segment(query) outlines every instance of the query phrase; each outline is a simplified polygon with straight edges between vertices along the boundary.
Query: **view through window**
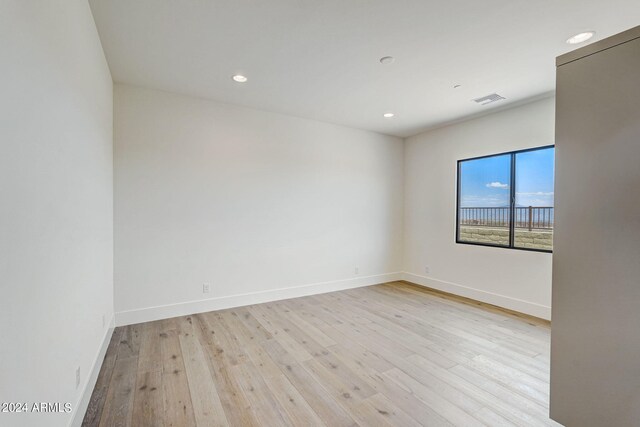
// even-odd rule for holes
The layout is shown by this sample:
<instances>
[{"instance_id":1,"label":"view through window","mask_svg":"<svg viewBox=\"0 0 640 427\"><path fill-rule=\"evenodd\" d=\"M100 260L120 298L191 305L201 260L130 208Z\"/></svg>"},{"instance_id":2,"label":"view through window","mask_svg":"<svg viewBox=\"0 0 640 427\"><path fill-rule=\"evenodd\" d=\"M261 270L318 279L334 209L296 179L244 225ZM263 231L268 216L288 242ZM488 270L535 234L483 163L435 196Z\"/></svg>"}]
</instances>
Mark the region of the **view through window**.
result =
<instances>
[{"instance_id":1,"label":"view through window","mask_svg":"<svg viewBox=\"0 0 640 427\"><path fill-rule=\"evenodd\" d=\"M542 251L551 251L553 247L554 207L554 147L550 146L458 161L457 242L473 244Z\"/></svg>"}]
</instances>

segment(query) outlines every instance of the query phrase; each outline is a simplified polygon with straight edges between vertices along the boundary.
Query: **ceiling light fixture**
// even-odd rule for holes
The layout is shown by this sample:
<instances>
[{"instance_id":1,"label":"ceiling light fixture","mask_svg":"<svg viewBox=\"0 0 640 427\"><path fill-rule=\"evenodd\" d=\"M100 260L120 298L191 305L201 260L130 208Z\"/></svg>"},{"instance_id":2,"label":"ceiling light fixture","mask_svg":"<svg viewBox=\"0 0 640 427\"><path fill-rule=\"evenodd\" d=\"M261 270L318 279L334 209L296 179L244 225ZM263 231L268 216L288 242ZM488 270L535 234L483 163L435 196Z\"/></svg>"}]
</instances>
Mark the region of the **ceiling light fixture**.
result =
<instances>
[{"instance_id":1,"label":"ceiling light fixture","mask_svg":"<svg viewBox=\"0 0 640 427\"><path fill-rule=\"evenodd\" d=\"M235 82L242 83L243 83L247 82L248 78L243 75L235 75L231 77Z\"/></svg>"},{"instance_id":2,"label":"ceiling light fixture","mask_svg":"<svg viewBox=\"0 0 640 427\"><path fill-rule=\"evenodd\" d=\"M584 42L590 39L595 35L595 31L587 31L575 35L566 40L566 43L571 44L579 44Z\"/></svg>"},{"instance_id":3,"label":"ceiling light fixture","mask_svg":"<svg viewBox=\"0 0 640 427\"><path fill-rule=\"evenodd\" d=\"M395 58L391 56L387 56L380 58L379 62L386 65L391 64L395 61Z\"/></svg>"},{"instance_id":4,"label":"ceiling light fixture","mask_svg":"<svg viewBox=\"0 0 640 427\"><path fill-rule=\"evenodd\" d=\"M383 114L383 117L388 118L392 118L396 115L394 113L388 112Z\"/></svg>"}]
</instances>

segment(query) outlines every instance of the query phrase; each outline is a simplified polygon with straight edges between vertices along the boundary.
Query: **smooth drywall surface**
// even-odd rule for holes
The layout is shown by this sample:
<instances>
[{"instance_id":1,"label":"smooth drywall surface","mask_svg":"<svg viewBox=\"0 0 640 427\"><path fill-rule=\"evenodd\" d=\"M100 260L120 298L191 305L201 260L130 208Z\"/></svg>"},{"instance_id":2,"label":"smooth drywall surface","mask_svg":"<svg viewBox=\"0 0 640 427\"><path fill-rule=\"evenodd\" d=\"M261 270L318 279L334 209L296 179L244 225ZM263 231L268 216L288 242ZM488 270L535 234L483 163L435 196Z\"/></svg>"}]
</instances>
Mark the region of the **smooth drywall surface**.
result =
<instances>
[{"instance_id":1,"label":"smooth drywall surface","mask_svg":"<svg viewBox=\"0 0 640 427\"><path fill-rule=\"evenodd\" d=\"M612 48L607 40L590 46L590 55L558 67L557 120L557 204L556 221L558 230L553 258L553 325L551 338L551 362L550 401L551 417L567 426L640 426L640 96L637 73L640 68L640 38L633 40ZM640 37L639 27L615 39L631 36ZM609 48L593 55L593 50L604 45Z\"/></svg>"},{"instance_id":2,"label":"smooth drywall surface","mask_svg":"<svg viewBox=\"0 0 640 427\"><path fill-rule=\"evenodd\" d=\"M405 140L405 211L404 234L404 272L407 280L544 318L550 318L551 286L551 254L459 244L455 244L456 192L456 162L461 159L554 144L554 99L546 98L529 104L417 135Z\"/></svg>"},{"instance_id":3,"label":"smooth drywall surface","mask_svg":"<svg viewBox=\"0 0 640 427\"><path fill-rule=\"evenodd\" d=\"M300 288L315 292L385 280L401 268L403 191L403 143L397 138L318 122L126 85L116 85L114 94L115 182L115 301L118 324L216 308L221 299L235 305L263 300L265 296L292 296L288 289ZM209 293L203 293L203 284L210 285Z\"/></svg>"},{"instance_id":4,"label":"smooth drywall surface","mask_svg":"<svg viewBox=\"0 0 640 427\"><path fill-rule=\"evenodd\" d=\"M0 318L0 402L24 402L32 412L34 403L55 403L44 413L0 413L0 426L67 426L78 409L78 404L113 318L113 255L112 82L88 4L85 0L15 1L2 1L0 17L0 191ZM80 367L80 382L76 387L76 370ZM66 403L71 405L72 413L64 412Z\"/></svg>"}]
</instances>

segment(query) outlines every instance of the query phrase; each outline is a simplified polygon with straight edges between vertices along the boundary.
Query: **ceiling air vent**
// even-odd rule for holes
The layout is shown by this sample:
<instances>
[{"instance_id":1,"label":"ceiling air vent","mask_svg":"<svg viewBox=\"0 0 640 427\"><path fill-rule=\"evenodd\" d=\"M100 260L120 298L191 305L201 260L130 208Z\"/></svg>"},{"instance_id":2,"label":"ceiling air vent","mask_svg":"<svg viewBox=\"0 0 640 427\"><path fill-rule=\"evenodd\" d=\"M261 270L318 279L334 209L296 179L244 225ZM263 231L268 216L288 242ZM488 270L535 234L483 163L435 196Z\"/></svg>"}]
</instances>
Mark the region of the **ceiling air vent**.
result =
<instances>
[{"instance_id":1,"label":"ceiling air vent","mask_svg":"<svg viewBox=\"0 0 640 427\"><path fill-rule=\"evenodd\" d=\"M507 99L495 93L494 93L492 94L475 99L473 101L481 105L485 105L498 101Z\"/></svg>"}]
</instances>

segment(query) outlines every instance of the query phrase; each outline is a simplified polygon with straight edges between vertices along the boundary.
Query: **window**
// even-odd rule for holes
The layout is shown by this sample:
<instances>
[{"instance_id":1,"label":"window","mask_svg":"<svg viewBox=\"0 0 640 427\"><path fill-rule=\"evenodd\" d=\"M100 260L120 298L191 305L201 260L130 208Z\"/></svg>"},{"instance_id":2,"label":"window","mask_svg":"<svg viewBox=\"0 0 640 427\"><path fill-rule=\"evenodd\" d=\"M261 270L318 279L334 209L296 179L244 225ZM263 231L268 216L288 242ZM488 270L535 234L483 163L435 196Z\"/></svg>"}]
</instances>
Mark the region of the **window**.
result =
<instances>
[{"instance_id":1,"label":"window","mask_svg":"<svg viewBox=\"0 0 640 427\"><path fill-rule=\"evenodd\" d=\"M553 247L554 205L554 146L543 147L458 161L457 221L456 242L461 243L550 252Z\"/></svg>"}]
</instances>

